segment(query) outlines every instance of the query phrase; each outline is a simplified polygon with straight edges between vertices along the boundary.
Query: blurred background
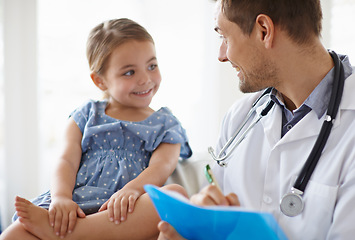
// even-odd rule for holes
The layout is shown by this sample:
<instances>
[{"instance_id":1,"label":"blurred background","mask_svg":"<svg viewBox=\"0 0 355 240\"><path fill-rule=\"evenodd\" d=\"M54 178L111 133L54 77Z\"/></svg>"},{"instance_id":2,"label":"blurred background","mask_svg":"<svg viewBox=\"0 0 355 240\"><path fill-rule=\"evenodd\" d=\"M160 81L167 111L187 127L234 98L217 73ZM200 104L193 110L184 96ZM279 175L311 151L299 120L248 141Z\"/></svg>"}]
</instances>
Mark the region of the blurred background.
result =
<instances>
[{"instance_id":1,"label":"blurred background","mask_svg":"<svg viewBox=\"0 0 355 240\"><path fill-rule=\"evenodd\" d=\"M0 0L0 216L2 229L9 225L14 211L13 204L14 196L19 195L31 199L49 188L50 177L60 149L60 141L69 113L89 98L96 99L101 98L101 94L91 81L85 53L86 41L89 31L99 23L108 19L125 17L133 19L145 27L155 39L158 60L163 80L159 91L152 103L152 107L157 110L162 106L168 106L186 129L194 152L207 151L207 147L215 145L223 115L235 100L242 96L238 88L238 80L234 71L228 63L219 63L217 59L219 44L218 36L214 31L214 1L207 0L19 0ZM348 55L355 62L355 32L352 27L352 15L355 11L355 0L321 0L324 14L323 29L323 41L326 47Z\"/></svg>"}]
</instances>

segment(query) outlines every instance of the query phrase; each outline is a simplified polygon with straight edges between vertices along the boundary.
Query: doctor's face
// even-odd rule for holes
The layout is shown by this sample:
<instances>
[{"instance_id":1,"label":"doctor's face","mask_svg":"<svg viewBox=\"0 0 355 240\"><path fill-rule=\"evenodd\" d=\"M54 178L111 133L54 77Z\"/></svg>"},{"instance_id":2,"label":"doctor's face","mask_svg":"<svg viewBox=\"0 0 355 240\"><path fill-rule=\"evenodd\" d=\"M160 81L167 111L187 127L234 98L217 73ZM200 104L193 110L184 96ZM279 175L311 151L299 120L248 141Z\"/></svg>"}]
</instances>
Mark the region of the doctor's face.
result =
<instances>
[{"instance_id":1,"label":"doctor's face","mask_svg":"<svg viewBox=\"0 0 355 240\"><path fill-rule=\"evenodd\" d=\"M250 36L244 34L237 24L228 20L221 10L220 6L217 6L216 23L215 31L219 33L222 39L219 52L219 61L224 62L229 61L234 69L236 70L240 82L239 83L240 90L245 93L258 91L274 85L273 82L276 77L276 69L272 63L267 57L258 44L256 34L254 29Z\"/></svg>"}]
</instances>

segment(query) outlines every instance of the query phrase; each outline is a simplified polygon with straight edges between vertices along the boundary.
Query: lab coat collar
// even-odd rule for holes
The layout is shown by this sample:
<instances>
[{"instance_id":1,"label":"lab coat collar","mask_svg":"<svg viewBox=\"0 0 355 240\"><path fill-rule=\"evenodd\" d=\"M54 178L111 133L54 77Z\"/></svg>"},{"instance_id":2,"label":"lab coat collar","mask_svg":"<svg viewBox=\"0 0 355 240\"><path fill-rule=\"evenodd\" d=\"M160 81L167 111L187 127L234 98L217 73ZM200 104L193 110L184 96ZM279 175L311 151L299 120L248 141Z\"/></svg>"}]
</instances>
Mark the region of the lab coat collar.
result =
<instances>
[{"instance_id":1,"label":"lab coat collar","mask_svg":"<svg viewBox=\"0 0 355 240\"><path fill-rule=\"evenodd\" d=\"M324 118L319 119L314 111L312 111L309 113L299 122L286 134L281 138L281 130L282 112L281 107L275 106L269 114L261 120L261 125L262 123L264 129L264 133L269 143L271 148L287 143L295 141L314 136L319 134L320 128ZM307 129L306 131L302 131L302 129Z\"/></svg>"},{"instance_id":2,"label":"lab coat collar","mask_svg":"<svg viewBox=\"0 0 355 240\"><path fill-rule=\"evenodd\" d=\"M269 143L271 148L287 143L304 139L309 137L318 136L323 122L324 120L324 116L319 119L314 111L309 112L303 119L299 122L281 139L281 130L282 112L281 108L275 105L268 115L260 121L264 129L264 133ZM355 88L355 74L353 74L345 80L344 89L342 98L338 112L339 111L334 122L333 129L340 125L341 119L341 112L345 110L355 110L355 97L353 92Z\"/></svg>"}]
</instances>

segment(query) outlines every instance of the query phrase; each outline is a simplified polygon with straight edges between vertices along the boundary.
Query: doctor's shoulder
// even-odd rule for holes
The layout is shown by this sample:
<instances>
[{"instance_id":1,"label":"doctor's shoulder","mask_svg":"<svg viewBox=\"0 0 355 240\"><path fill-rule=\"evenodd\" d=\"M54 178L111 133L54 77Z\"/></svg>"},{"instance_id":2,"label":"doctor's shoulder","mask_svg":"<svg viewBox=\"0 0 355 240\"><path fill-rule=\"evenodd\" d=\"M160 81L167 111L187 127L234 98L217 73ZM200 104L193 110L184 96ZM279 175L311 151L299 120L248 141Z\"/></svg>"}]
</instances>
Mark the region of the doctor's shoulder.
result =
<instances>
[{"instance_id":1,"label":"doctor's shoulder","mask_svg":"<svg viewBox=\"0 0 355 240\"><path fill-rule=\"evenodd\" d=\"M259 97L263 94L264 90L261 91L253 93L248 93L244 94L241 98L236 100L229 109L225 115L224 120L225 121L230 121L236 118L240 118L244 119L252 107Z\"/></svg>"}]
</instances>

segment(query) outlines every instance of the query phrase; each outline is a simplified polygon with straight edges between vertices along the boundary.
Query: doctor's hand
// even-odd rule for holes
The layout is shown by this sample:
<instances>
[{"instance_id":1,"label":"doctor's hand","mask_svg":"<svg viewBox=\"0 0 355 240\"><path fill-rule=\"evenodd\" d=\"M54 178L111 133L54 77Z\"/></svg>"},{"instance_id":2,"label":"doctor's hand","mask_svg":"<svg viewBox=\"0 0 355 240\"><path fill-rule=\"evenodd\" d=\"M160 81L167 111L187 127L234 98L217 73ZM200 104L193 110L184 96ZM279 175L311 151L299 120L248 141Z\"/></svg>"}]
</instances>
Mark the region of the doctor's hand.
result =
<instances>
[{"instance_id":1,"label":"doctor's hand","mask_svg":"<svg viewBox=\"0 0 355 240\"><path fill-rule=\"evenodd\" d=\"M194 195L190 199L192 203L202 206L218 205L231 206L240 206L240 203L238 198L236 194L232 193L229 194L225 196L223 194L217 186L213 185L209 185L204 188L198 193Z\"/></svg>"},{"instance_id":2,"label":"doctor's hand","mask_svg":"<svg viewBox=\"0 0 355 240\"><path fill-rule=\"evenodd\" d=\"M236 194L232 193L225 196L223 194L217 186L213 185L209 185L204 188L197 194L193 195L190 199L192 203L202 206L216 205L235 206L240 206L239 200ZM179 235L173 227L167 222L162 221L158 224L158 228L160 233L158 240L185 240L183 237Z\"/></svg>"},{"instance_id":3,"label":"doctor's hand","mask_svg":"<svg viewBox=\"0 0 355 240\"><path fill-rule=\"evenodd\" d=\"M158 225L158 229L160 232L160 236L159 234L158 240L185 240L185 238L184 238L176 232L176 230L168 223L164 221L160 221Z\"/></svg>"}]
</instances>

